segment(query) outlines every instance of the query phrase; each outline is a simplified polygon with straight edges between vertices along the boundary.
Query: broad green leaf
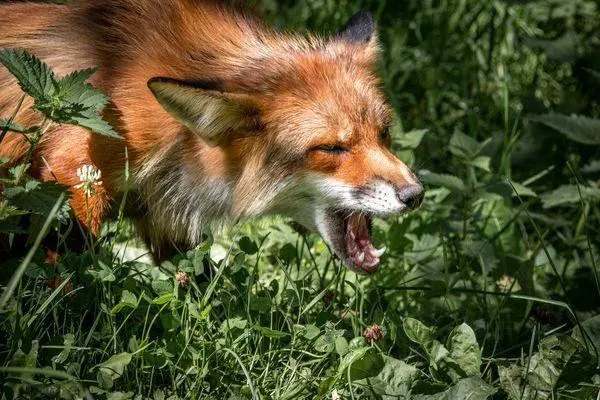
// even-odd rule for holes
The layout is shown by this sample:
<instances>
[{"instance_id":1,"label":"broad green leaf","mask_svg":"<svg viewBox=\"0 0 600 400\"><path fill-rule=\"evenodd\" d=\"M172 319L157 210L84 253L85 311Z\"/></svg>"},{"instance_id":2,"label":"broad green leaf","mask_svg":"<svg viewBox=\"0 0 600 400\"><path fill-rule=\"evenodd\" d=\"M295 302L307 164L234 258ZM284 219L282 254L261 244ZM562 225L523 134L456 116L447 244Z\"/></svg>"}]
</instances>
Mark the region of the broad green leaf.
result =
<instances>
[{"instance_id":1,"label":"broad green leaf","mask_svg":"<svg viewBox=\"0 0 600 400\"><path fill-rule=\"evenodd\" d=\"M343 336L344 330L335 329L335 327L332 323L328 322L325 326L325 333L318 337L314 344L314 349L320 352L327 353L332 352L335 348L335 343L337 338Z\"/></svg>"},{"instance_id":2,"label":"broad green leaf","mask_svg":"<svg viewBox=\"0 0 600 400\"><path fill-rule=\"evenodd\" d=\"M600 200L600 189L593 186L586 186L580 185L578 189L577 185L563 185L553 191L546 193L540 196L544 208L550 208L563 205L572 204L578 204L582 201L596 201ZM581 197L580 195L579 188L581 190Z\"/></svg>"},{"instance_id":3,"label":"broad green leaf","mask_svg":"<svg viewBox=\"0 0 600 400\"><path fill-rule=\"evenodd\" d=\"M486 400L496 393L496 389L491 386L479 377L470 377L458 381L456 384L445 391L434 395L426 395L414 396L413 399L418 400L459 400L457 399L466 400Z\"/></svg>"},{"instance_id":4,"label":"broad green leaf","mask_svg":"<svg viewBox=\"0 0 600 400\"><path fill-rule=\"evenodd\" d=\"M532 117L532 121L541 123L550 127L556 130L575 142L590 145L600 145L600 120L576 115L570 116L553 113Z\"/></svg>"},{"instance_id":5,"label":"broad green leaf","mask_svg":"<svg viewBox=\"0 0 600 400\"><path fill-rule=\"evenodd\" d=\"M270 298L266 296L262 296L252 295L250 297L250 302L249 306L251 310L256 311L262 312L266 312L270 311L272 306L272 302Z\"/></svg>"},{"instance_id":6,"label":"broad green leaf","mask_svg":"<svg viewBox=\"0 0 600 400\"><path fill-rule=\"evenodd\" d=\"M231 318L227 319L222 323L220 328L221 332L225 333L231 331L229 330L238 329L242 330L245 329L248 325L248 321L244 319L237 317L233 317L235 318Z\"/></svg>"},{"instance_id":7,"label":"broad green leaf","mask_svg":"<svg viewBox=\"0 0 600 400\"><path fill-rule=\"evenodd\" d=\"M310 324L305 326L299 325L295 325L293 330L299 334L301 336L308 340L312 340L318 337L321 332L319 328L315 325L314 324Z\"/></svg>"},{"instance_id":8,"label":"broad green leaf","mask_svg":"<svg viewBox=\"0 0 600 400\"><path fill-rule=\"evenodd\" d=\"M486 156L477 156L472 160L468 162L468 164L480 169L481 169L487 172L491 172L490 171L491 158Z\"/></svg>"},{"instance_id":9,"label":"broad green leaf","mask_svg":"<svg viewBox=\"0 0 600 400\"><path fill-rule=\"evenodd\" d=\"M428 327L421 322L415 319L408 317L403 322L403 327L406 334L409 339L414 342L423 346L429 345L433 339L433 329Z\"/></svg>"},{"instance_id":10,"label":"broad green leaf","mask_svg":"<svg viewBox=\"0 0 600 400\"><path fill-rule=\"evenodd\" d=\"M127 400L133 398L134 394L134 392L125 392L127 393L116 391L118 392L113 392L107 395L106 400Z\"/></svg>"},{"instance_id":11,"label":"broad green leaf","mask_svg":"<svg viewBox=\"0 0 600 400\"><path fill-rule=\"evenodd\" d=\"M470 241L469 240L461 242L461 249L464 253L477 261L481 266L483 275L486 276L495 268L498 263L498 259L495 253L494 247L487 241L480 240L476 241Z\"/></svg>"},{"instance_id":12,"label":"broad green leaf","mask_svg":"<svg viewBox=\"0 0 600 400\"><path fill-rule=\"evenodd\" d=\"M402 134L397 137L393 139L394 145L396 145L400 148L407 149L416 149L420 144L425 135L430 130L426 129L419 129L417 130L413 130L409 132Z\"/></svg>"},{"instance_id":13,"label":"broad green leaf","mask_svg":"<svg viewBox=\"0 0 600 400\"><path fill-rule=\"evenodd\" d=\"M341 336L335 339L335 349L337 354L341 356L347 355L349 348L348 342L345 338Z\"/></svg>"},{"instance_id":14,"label":"broad green leaf","mask_svg":"<svg viewBox=\"0 0 600 400\"><path fill-rule=\"evenodd\" d=\"M569 30L558 38L551 40L547 40L531 38L525 39L525 44L532 47L542 49L549 59L564 63L574 61L578 56L578 50L581 40L580 36L574 30Z\"/></svg>"},{"instance_id":15,"label":"broad green leaf","mask_svg":"<svg viewBox=\"0 0 600 400\"><path fill-rule=\"evenodd\" d=\"M421 376L421 372L414 366L408 364L403 361L390 357L384 357L384 366L380 373L373 380L373 386L377 393L382 396L382 400L394 400L398 399L409 398L411 389L415 381Z\"/></svg>"},{"instance_id":16,"label":"broad green leaf","mask_svg":"<svg viewBox=\"0 0 600 400\"><path fill-rule=\"evenodd\" d=\"M370 347L366 347L362 348L356 348L344 356L341 361L338 371L338 376L342 379L346 378L349 372L350 380L353 381L373 377L378 375L382 370L384 366L383 357L376 348Z\"/></svg>"},{"instance_id":17,"label":"broad green leaf","mask_svg":"<svg viewBox=\"0 0 600 400\"><path fill-rule=\"evenodd\" d=\"M123 373L126 366L130 363L132 359L132 354L125 352L115 355L114 355L104 362L96 366L101 371L109 375L113 379L119 378Z\"/></svg>"},{"instance_id":18,"label":"broad green leaf","mask_svg":"<svg viewBox=\"0 0 600 400\"><path fill-rule=\"evenodd\" d=\"M258 247L255 242L250 239L249 237L245 236L240 239L239 244L240 250L249 255L250 255L254 254L258 252Z\"/></svg>"},{"instance_id":19,"label":"broad green leaf","mask_svg":"<svg viewBox=\"0 0 600 400\"><path fill-rule=\"evenodd\" d=\"M521 197L537 197L537 195L533 190L528 187L516 182L511 181L512 188L514 188L513 191L513 195L515 196L517 195Z\"/></svg>"},{"instance_id":20,"label":"broad green leaf","mask_svg":"<svg viewBox=\"0 0 600 400\"><path fill-rule=\"evenodd\" d=\"M454 192L460 193L464 193L466 191L466 187L463 181L459 178L455 176L447 174L439 174L428 171L422 170L419 175L425 183L435 186L441 186L446 188Z\"/></svg>"},{"instance_id":21,"label":"broad green leaf","mask_svg":"<svg viewBox=\"0 0 600 400\"><path fill-rule=\"evenodd\" d=\"M600 314L586 320L581 323L581 326L585 332L588 342L591 341L591 345L595 347L596 351L592 348L590 349L590 353L593 357L597 357L600 352ZM572 335L572 336L584 345L585 341L578 326L576 327ZM600 362L600 358L598 361Z\"/></svg>"},{"instance_id":22,"label":"broad green leaf","mask_svg":"<svg viewBox=\"0 0 600 400\"><path fill-rule=\"evenodd\" d=\"M23 50L13 49L0 50L0 61L9 71L12 75L16 77L22 90L38 102L50 102L56 92L57 84L57 78L47 65L31 54Z\"/></svg>"},{"instance_id":23,"label":"broad green leaf","mask_svg":"<svg viewBox=\"0 0 600 400\"><path fill-rule=\"evenodd\" d=\"M506 367L504 366L499 366L498 370L500 381L500 385L503 390L508 394L510 400L521 400L522 386L522 378L523 372L521 368L514 364L512 364ZM530 398L524 396L525 399Z\"/></svg>"},{"instance_id":24,"label":"broad green leaf","mask_svg":"<svg viewBox=\"0 0 600 400\"><path fill-rule=\"evenodd\" d=\"M480 349L474 332L467 324L463 323L455 328L451 332L447 342L447 347L453 360L457 363L462 371L468 376L480 376L481 356Z\"/></svg>"},{"instance_id":25,"label":"broad green leaf","mask_svg":"<svg viewBox=\"0 0 600 400\"><path fill-rule=\"evenodd\" d=\"M593 160L588 163L588 164L581 168L581 171L586 174L591 174L595 173L600 172L600 160Z\"/></svg>"},{"instance_id":26,"label":"broad green leaf","mask_svg":"<svg viewBox=\"0 0 600 400\"><path fill-rule=\"evenodd\" d=\"M75 336L70 333L63 336L63 345L64 347L59 354L52 359L53 363L62 364L66 362L68 358L72 348L72 346L75 340Z\"/></svg>"},{"instance_id":27,"label":"broad green leaf","mask_svg":"<svg viewBox=\"0 0 600 400\"><path fill-rule=\"evenodd\" d=\"M284 337L289 336L289 334L278 330L274 330L266 327L263 327L259 325L255 325L254 324L253 329L259 332L263 335L270 338L280 338Z\"/></svg>"},{"instance_id":28,"label":"broad green leaf","mask_svg":"<svg viewBox=\"0 0 600 400\"><path fill-rule=\"evenodd\" d=\"M480 150L480 143L471 137L463 133L456 131L451 138L449 145L450 152L456 156L468 160L473 159L477 154Z\"/></svg>"},{"instance_id":29,"label":"broad green leaf","mask_svg":"<svg viewBox=\"0 0 600 400\"><path fill-rule=\"evenodd\" d=\"M577 387L579 382L591 379L592 375L596 373L596 363L585 350L584 346L579 342L569 336L556 334L544 338L540 341L539 348L539 352L533 355L530 360L530 367L527 376L527 381L534 390L549 392L560 386L559 379L562 383Z\"/></svg>"},{"instance_id":30,"label":"broad green leaf","mask_svg":"<svg viewBox=\"0 0 600 400\"><path fill-rule=\"evenodd\" d=\"M132 293L125 289L122 293L121 301L116 305L112 308L111 313L114 314L118 313L121 309L126 308L136 308L138 303L137 297Z\"/></svg>"}]
</instances>

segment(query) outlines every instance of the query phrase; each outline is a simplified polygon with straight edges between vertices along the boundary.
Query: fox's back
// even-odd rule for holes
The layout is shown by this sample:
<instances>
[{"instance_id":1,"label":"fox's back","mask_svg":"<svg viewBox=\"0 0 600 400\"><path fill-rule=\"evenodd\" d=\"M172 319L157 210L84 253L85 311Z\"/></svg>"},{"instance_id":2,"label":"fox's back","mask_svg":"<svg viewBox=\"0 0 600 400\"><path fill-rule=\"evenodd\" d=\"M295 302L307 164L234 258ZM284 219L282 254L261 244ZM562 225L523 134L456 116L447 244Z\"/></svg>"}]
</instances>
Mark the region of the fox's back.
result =
<instances>
[{"instance_id":1,"label":"fox's back","mask_svg":"<svg viewBox=\"0 0 600 400\"><path fill-rule=\"evenodd\" d=\"M149 150L148 146L164 139L167 143L173 141L163 133L155 136L149 126L156 126L154 120L147 125L139 115L155 115L158 107L146 85L147 81L154 76L170 76L174 78L201 80L205 77L212 79L227 78L251 63L249 59L263 57L269 37L253 18L212 1L178 0L149 0L140 2L127 0L87 0L68 5L39 4L23 2L0 5L0 48L21 48L29 51L45 62L59 75L65 75L75 70L98 67L90 82L111 98L107 119L121 129L134 153L138 144L140 154ZM15 80L5 68L0 68L0 117L7 118L12 114L22 94ZM27 145L21 136L9 135L0 145L0 155L15 159L25 152ZM32 100L26 99L15 121L23 125L30 125L39 122L40 117L31 110ZM71 147L90 133L79 131L77 140L70 141L63 137L55 146L68 142ZM144 132L145 137L134 137L139 132ZM240 54L249 57L246 63ZM52 135L48 135L47 141L52 141ZM74 128L63 128L70 132Z\"/></svg>"}]
</instances>

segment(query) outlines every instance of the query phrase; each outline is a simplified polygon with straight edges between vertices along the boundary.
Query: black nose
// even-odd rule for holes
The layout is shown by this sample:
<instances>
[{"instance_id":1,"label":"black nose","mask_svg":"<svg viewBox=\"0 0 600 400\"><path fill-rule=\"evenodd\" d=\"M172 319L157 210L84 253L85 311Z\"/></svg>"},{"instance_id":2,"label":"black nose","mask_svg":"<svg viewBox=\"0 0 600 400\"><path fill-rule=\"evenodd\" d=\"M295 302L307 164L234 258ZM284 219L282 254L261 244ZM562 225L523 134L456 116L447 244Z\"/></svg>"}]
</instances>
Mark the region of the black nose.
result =
<instances>
[{"instance_id":1,"label":"black nose","mask_svg":"<svg viewBox=\"0 0 600 400\"><path fill-rule=\"evenodd\" d=\"M409 208L413 210L418 208L421 204L423 200L424 196L424 190L422 185L418 184L410 184L402 187L397 190L397 196L399 200L403 203Z\"/></svg>"}]
</instances>

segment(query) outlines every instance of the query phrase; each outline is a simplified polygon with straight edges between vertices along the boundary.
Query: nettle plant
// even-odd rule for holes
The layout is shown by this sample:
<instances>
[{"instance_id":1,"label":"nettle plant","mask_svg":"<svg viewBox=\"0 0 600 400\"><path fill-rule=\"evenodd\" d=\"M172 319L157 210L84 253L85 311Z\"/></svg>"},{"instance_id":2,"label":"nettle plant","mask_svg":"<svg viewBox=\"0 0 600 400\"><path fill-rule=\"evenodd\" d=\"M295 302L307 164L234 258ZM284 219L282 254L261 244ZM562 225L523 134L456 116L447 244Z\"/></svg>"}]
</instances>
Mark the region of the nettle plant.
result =
<instances>
[{"instance_id":1,"label":"nettle plant","mask_svg":"<svg viewBox=\"0 0 600 400\"><path fill-rule=\"evenodd\" d=\"M21 50L8 49L0 52L0 61L15 77L24 93L11 116L6 119L0 119L0 142L9 134L22 135L30 145L24 158L15 165L9 165L10 159L0 159L0 171L5 171L0 177L0 183L3 188L0 205L0 233L9 235L11 239L15 235L29 232L29 242L41 241L47 232L48 224L66 224L69 215L68 196L65 186L52 182L42 182L27 175L32 153L41 142L44 136L54 124L69 124L81 126L99 134L115 137L120 137L105 120L101 119L100 112L108 102L108 98L85 81L94 73L95 69L76 71L62 78L55 75L47 65L28 52ZM13 122L22 106L25 96L31 96L34 101L33 108L40 113L40 124L25 127ZM82 181L80 188L90 195L99 174L92 166L83 167L78 173Z\"/></svg>"}]
</instances>

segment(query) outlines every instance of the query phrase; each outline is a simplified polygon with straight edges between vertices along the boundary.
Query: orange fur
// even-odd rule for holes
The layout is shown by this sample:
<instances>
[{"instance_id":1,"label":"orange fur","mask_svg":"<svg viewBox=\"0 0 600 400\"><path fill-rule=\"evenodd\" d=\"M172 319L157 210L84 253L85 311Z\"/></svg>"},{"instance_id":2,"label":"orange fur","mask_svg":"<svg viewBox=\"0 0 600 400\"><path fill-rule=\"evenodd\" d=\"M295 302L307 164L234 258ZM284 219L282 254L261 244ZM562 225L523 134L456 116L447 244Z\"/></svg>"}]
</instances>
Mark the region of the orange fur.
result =
<instances>
[{"instance_id":1,"label":"orange fur","mask_svg":"<svg viewBox=\"0 0 600 400\"><path fill-rule=\"evenodd\" d=\"M72 126L54 126L34 155L32 172L38 177L74 186L79 182L75 170L85 164L93 164L102 171L103 188L87 202L83 193L74 188L71 204L78 219L96 233L124 190L125 148L132 173L132 204L142 232L155 252L168 241L189 246L195 242L187 233L164 224L180 215L193 215L180 192L186 189L211 192L211 197L232 196L205 209L232 218L280 210L269 202L287 179L310 173L321 173L352 186L365 185L374 177L401 186L418 182L405 165L391 154L380 134L390 122L390 110L379 88L379 82L374 73L378 51L375 37L367 43L279 33L264 25L252 15L211 1L187 0L86 0L66 6L17 3L0 6L0 48L17 47L29 50L45 61L61 76L77 69L100 67L90 81L112 99L103 116L123 135L124 141L106 138ZM171 116L157 101L146 84L155 77L165 77L185 82L219 82L220 92L228 92L227 102L243 102L246 124L223 134L217 146L211 146ZM22 93L6 70L0 68L0 116L10 115ZM16 160L23 156L28 146L19 135L9 135L0 145L0 155ZM40 117L30 110L31 100L27 100L16 121L26 126L39 121ZM338 156L313 150L316 146L336 143L348 148L348 154ZM181 186L169 199L169 179ZM224 194L218 191L231 184L231 191ZM205 199L200 192L194 199Z\"/></svg>"}]
</instances>

